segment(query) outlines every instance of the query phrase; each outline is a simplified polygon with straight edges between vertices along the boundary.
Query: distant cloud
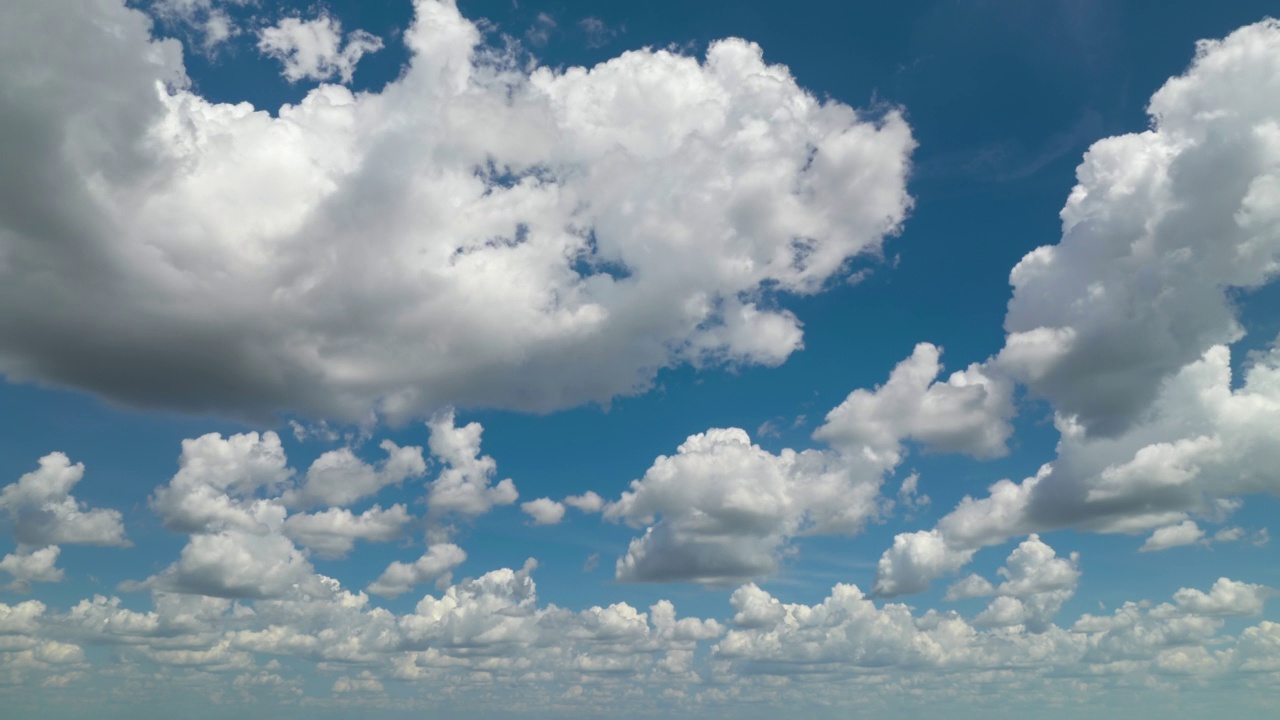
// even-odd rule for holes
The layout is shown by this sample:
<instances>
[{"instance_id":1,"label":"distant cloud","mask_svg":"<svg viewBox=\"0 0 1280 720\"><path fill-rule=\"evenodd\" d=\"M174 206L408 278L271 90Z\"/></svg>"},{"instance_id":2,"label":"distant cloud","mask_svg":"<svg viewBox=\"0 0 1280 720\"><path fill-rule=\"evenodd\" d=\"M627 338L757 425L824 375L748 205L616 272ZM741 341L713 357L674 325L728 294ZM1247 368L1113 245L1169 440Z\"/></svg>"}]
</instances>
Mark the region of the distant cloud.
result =
<instances>
[{"instance_id":1,"label":"distant cloud","mask_svg":"<svg viewBox=\"0 0 1280 720\"><path fill-rule=\"evenodd\" d=\"M381 39L363 30L356 30L347 34L344 43L341 22L326 13L314 19L284 18L277 25L259 30L258 50L282 62L282 75L291 82L302 80L326 81L338 77L344 84L352 81L356 65L363 56L384 48Z\"/></svg>"},{"instance_id":2,"label":"distant cloud","mask_svg":"<svg viewBox=\"0 0 1280 720\"><path fill-rule=\"evenodd\" d=\"M625 32L625 28L612 28L600 19L592 16L579 20L578 27L586 35L586 44L588 48L599 48L605 46L616 37L620 29Z\"/></svg>"}]
</instances>

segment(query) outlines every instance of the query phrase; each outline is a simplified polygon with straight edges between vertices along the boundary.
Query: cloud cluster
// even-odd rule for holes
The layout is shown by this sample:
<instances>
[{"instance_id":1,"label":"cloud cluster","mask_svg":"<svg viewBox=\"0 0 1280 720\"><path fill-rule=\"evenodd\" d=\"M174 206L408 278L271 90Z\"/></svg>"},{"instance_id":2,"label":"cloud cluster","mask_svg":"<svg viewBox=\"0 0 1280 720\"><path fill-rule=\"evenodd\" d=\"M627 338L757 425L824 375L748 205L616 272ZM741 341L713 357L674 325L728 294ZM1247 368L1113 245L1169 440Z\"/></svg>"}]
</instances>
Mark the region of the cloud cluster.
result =
<instances>
[{"instance_id":1,"label":"cloud cluster","mask_svg":"<svg viewBox=\"0 0 1280 720\"><path fill-rule=\"evenodd\" d=\"M384 441L379 446L387 456L375 464L366 463L348 447L324 452L301 475L289 466L279 438L274 432L237 434L226 438L214 433L183 441L178 473L153 493L149 503L169 529L191 535L178 560L156 575L124 587L232 598L278 598L300 593L308 596L328 593L328 579L316 573L310 558L341 559L359 542L383 543L404 539L412 527L424 527L434 539L451 535L454 521L472 519L499 505L514 503L518 493L510 478L491 486L497 462L480 452L481 426L475 422L457 428L452 412L439 414L428 423L428 447L439 472L428 480L423 448ZM370 587L371 592L394 597L427 580L443 578L467 557L458 546L440 541L413 563L394 561ZM427 515L416 518L402 502L386 507L366 504L384 488L421 478Z\"/></svg>"},{"instance_id":2,"label":"cloud cluster","mask_svg":"<svg viewBox=\"0 0 1280 720\"><path fill-rule=\"evenodd\" d=\"M450 404L544 411L641 391L661 368L684 363L777 365L803 344L799 318L776 307L777 293L817 293L857 255L878 252L884 236L897 232L910 204L904 183L914 139L900 113L865 114L802 90L784 66L765 64L759 47L737 39L712 43L702 61L667 51L634 50L592 68L524 70L447 1L417 0L414 24L403 35L412 57L400 78L375 93L322 85L278 112L210 102L188 89L178 43L153 39L148 18L117 0L56 9L37 0L7 3L0 28L0 94L14 99L4 109L7 178L0 210L0 370L7 378L82 388L129 404L263 416L284 411L345 421L420 416ZM337 26L285 22L262 36L297 77L347 72L355 54L318 41L303 48L303 30L334 40ZM40 23L58 23L60 43L45 42ZM52 84L24 71L47 67Z\"/></svg>"},{"instance_id":3,"label":"cloud cluster","mask_svg":"<svg viewBox=\"0 0 1280 720\"><path fill-rule=\"evenodd\" d=\"M1010 385L985 375L977 364L939 381L941 349L924 342L893 369L887 382L873 390L857 389L827 415L826 421L813 435L831 447L798 451L788 448L775 455L752 443L746 431L737 428L713 429L689 437L672 456L662 456L616 500L602 507L605 518L647 529L617 562L616 578L628 582L687 581L718 585L773 575L791 539L801 535L856 534L892 504L879 493L885 476L903 462L910 441L929 449L987 457L1003 454L1013 412ZM589 512L598 506L591 494L564 501ZM914 503L914 489L904 499Z\"/></svg>"},{"instance_id":4,"label":"cloud cluster","mask_svg":"<svg viewBox=\"0 0 1280 720\"><path fill-rule=\"evenodd\" d=\"M1233 636L1223 633L1225 618L1256 618L1274 590L1222 577L1207 591L1183 587L1167 603L1128 602L1109 615L1084 615L1069 626L1015 622L1000 600L1027 600L1023 621L1033 618L1036 599L1049 598L1048 613L1078 578L1075 558L1061 559L1034 537L1011 553L998 588L987 583L983 594L997 594L990 607L971 620L953 612L919 611L897 603L877 604L853 585L837 584L828 597L812 605L784 602L754 584L740 587L731 595L728 619L680 617L671 601L658 600L645 612L623 602L576 611L539 601L532 559L519 570L502 568L443 587L400 614L391 612L321 576L312 589L293 588L275 597L237 600L153 589L151 609L131 609L119 598L98 595L61 610L36 601L0 605L0 673L35 688L50 678L72 677L46 684L88 688L103 680L127 683L133 700L155 702L166 690L143 679L183 683L188 692L216 697L234 687L249 693L240 701L273 704L281 700L252 691L298 689L284 697L308 696L296 669L308 664L327 677L323 686L366 707L378 707L393 692L425 704L447 703L476 712L497 698L495 687L517 688L540 707L586 708L611 699L621 711L682 712L698 706L787 701L799 709L902 700L945 677L950 697L979 696L993 680L1009 686L1028 703L1063 694L1098 697L1145 687L1189 698L1213 679L1234 683L1280 666L1280 636L1274 623L1263 621ZM88 663L82 645L110 645L120 662L112 667Z\"/></svg>"},{"instance_id":5,"label":"cloud cluster","mask_svg":"<svg viewBox=\"0 0 1280 720\"><path fill-rule=\"evenodd\" d=\"M11 577L8 590L28 591L31 582L59 582L65 574L56 565L61 545L76 544L126 547L132 545L125 535L122 513L114 509L88 508L71 494L71 489L83 479L85 468L82 463L72 464L64 453L54 452L40 458L37 469L21 476L18 481L0 488L0 508L7 520L17 545L16 550L0 559L0 569Z\"/></svg>"},{"instance_id":6,"label":"cloud cluster","mask_svg":"<svg viewBox=\"0 0 1280 720\"><path fill-rule=\"evenodd\" d=\"M961 568L977 549L1017 536L1069 526L1105 532L1153 532L1141 549L1152 551L1203 541L1204 532L1193 518L1220 523L1240 503L1234 498L1257 493L1280 494L1273 470L1280 458L1280 349L1252 353L1244 364L1243 382L1233 382L1231 345L1243 335L1232 290L1256 288L1271 281L1280 267L1280 210L1274 190L1280 177L1280 23L1269 20L1237 30L1222 41L1203 41L1188 72L1167 82L1150 100L1151 130L1104 139L1091 148L1077 172L1078 181L1063 211L1062 241L1030 252L1013 270L1005 346L983 371L1020 382L1052 403L1060 436L1056 458L1022 481L1001 480L982 498L966 498L932 530L900 535L882 559L875 587L889 593L919 591L933 578ZM1236 530L1225 528L1213 540L1231 540Z\"/></svg>"}]
</instances>

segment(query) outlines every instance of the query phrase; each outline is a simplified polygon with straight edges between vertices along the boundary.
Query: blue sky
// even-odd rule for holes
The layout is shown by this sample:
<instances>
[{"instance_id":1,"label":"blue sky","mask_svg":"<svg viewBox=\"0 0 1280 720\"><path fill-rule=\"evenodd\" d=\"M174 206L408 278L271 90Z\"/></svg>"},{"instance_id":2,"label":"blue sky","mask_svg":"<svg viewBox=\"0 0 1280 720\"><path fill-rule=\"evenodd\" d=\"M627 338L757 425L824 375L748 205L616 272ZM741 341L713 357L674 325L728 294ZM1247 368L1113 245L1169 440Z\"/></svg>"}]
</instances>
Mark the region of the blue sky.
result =
<instances>
[{"instance_id":1,"label":"blue sky","mask_svg":"<svg viewBox=\"0 0 1280 720\"><path fill-rule=\"evenodd\" d=\"M777 716L972 716L1266 717L1280 678L1280 575L1272 542L1280 455L1280 32L1268 3L1012 2L614 4L400 0L287 5L241 0L99 0L68 9L22 0L0 9L0 308L0 691L7 706L49 717L344 717Z\"/></svg>"}]
</instances>

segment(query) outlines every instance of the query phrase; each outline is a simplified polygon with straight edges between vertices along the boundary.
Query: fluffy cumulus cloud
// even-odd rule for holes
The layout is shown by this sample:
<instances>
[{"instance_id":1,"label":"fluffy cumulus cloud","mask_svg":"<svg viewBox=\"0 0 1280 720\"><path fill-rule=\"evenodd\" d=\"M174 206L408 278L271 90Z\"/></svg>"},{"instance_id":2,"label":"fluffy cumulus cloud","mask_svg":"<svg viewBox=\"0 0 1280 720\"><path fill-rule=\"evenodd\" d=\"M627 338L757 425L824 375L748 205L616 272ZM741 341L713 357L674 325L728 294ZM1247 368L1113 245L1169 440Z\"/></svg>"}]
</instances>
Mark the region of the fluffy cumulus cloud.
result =
<instances>
[{"instance_id":1,"label":"fluffy cumulus cloud","mask_svg":"<svg viewBox=\"0 0 1280 720\"><path fill-rule=\"evenodd\" d=\"M521 510L530 516L532 523L536 525L554 525L560 523L566 513L566 508L564 504L545 497L526 502L521 504Z\"/></svg>"},{"instance_id":2,"label":"fluffy cumulus cloud","mask_svg":"<svg viewBox=\"0 0 1280 720\"><path fill-rule=\"evenodd\" d=\"M384 441L379 445L386 457L372 465L347 448L323 452L303 475L290 468L278 435L273 432L236 434L227 438L215 433L183 441L178 473L153 493L149 504L169 529L190 535L177 561L145 580L124 582L125 589L205 595L226 598L277 598L299 594L310 596L326 594L329 580L314 570L312 555L328 560L345 558L358 542L383 543L405 539L411 526L426 525L433 534L446 537L455 530L451 522L475 517L516 499L516 489L510 478L490 486L497 462L480 452L481 426L476 422L457 428L452 414L442 414L430 421L428 444L439 473L428 480L423 448ZM415 563L394 562L370 588L375 592L393 597L428 579L443 578L467 556L454 544L436 544ZM427 516L415 517L405 503L367 505L368 501L388 486L402 484L409 479L419 479Z\"/></svg>"},{"instance_id":3,"label":"fluffy cumulus cloud","mask_svg":"<svg viewBox=\"0 0 1280 720\"><path fill-rule=\"evenodd\" d=\"M309 20L293 17L283 19L276 25L259 31L258 50L282 62L282 75L291 82L302 80L326 81L338 76L344 83L351 83L357 63L364 55L382 49L383 44L381 39L363 30L357 30L343 36L341 22L328 14L322 14L316 18Z\"/></svg>"},{"instance_id":4,"label":"fluffy cumulus cloud","mask_svg":"<svg viewBox=\"0 0 1280 720\"><path fill-rule=\"evenodd\" d=\"M55 566L61 549L57 546L49 546L38 548L20 545L14 553L7 554L0 561L0 571L8 573L12 580L5 588L14 591L29 591L31 582L59 582L65 577L64 571Z\"/></svg>"},{"instance_id":5,"label":"fluffy cumulus cloud","mask_svg":"<svg viewBox=\"0 0 1280 720\"><path fill-rule=\"evenodd\" d=\"M377 505L357 515L347 508L330 508L322 512L291 515L285 519L281 529L284 534L300 544L327 558L341 558L351 551L356 540L387 542L403 537L405 528L412 520L404 504L397 504L385 509Z\"/></svg>"},{"instance_id":6,"label":"fluffy cumulus cloud","mask_svg":"<svg viewBox=\"0 0 1280 720\"><path fill-rule=\"evenodd\" d=\"M604 517L647 529L644 535L632 541L626 554L617 561L616 576L623 581L690 580L710 584L722 584L771 574L777 569L780 549L788 539L802 533L856 533L878 510L879 475L848 463L834 453L812 450L800 452L787 449L776 455L753 444L744 430L715 429L689 437L672 456L660 456L642 478L633 482L630 489L604 508Z\"/></svg>"},{"instance_id":7,"label":"fluffy cumulus cloud","mask_svg":"<svg viewBox=\"0 0 1280 720\"><path fill-rule=\"evenodd\" d=\"M1163 550L1175 547L1193 544L1201 540L1204 536L1204 532L1195 521L1187 520L1178 523L1156 529L1140 548L1140 552L1150 552ZM1226 530L1222 532L1230 532Z\"/></svg>"},{"instance_id":8,"label":"fluffy cumulus cloud","mask_svg":"<svg viewBox=\"0 0 1280 720\"><path fill-rule=\"evenodd\" d=\"M432 546L417 560L411 563L395 561L369 586L369 592L388 597L395 597L409 591L413 586L439 579L448 582L454 569L466 560L467 555L459 546L452 544L437 544Z\"/></svg>"},{"instance_id":9,"label":"fluffy cumulus cloud","mask_svg":"<svg viewBox=\"0 0 1280 720\"><path fill-rule=\"evenodd\" d=\"M329 670L324 691L363 697L376 706L380 692L413 687L406 708L449 706L480 711L496 699L492 688L516 689L540 705L554 703L563 710L592 708L609 699L621 711L682 713L699 706L786 701L798 708L851 706L939 690L944 677L950 698L979 698L995 681L1011 689L1001 700L1035 703L1064 694L1106 699L1146 689L1191 697L1203 682L1167 686L1163 678L1230 678L1237 682L1280 665L1280 633L1265 619L1233 635L1224 632L1226 618L1258 618L1273 590L1223 578L1207 590L1180 588L1169 603L1129 602L1109 614L1083 616L1068 624L1012 622L1022 610L1013 602L1071 591L1077 578L1076 560L1061 558L1033 537L1010 554L990 607L975 617L873 601L854 585L840 584L815 605L787 602L752 584L732 593L725 619L680 617L674 604L661 599L644 610L622 602L575 611L540 601L532 560L519 569L502 568L437 589L401 612L392 612L320 575L310 587L283 588L272 596L236 599L153 588L150 609L100 594L58 610L36 601L0 605L0 669L33 687L74 667L80 684L127 677L134 697L163 698L167 683L183 677L185 692L214 693L233 687L299 688L296 696L312 694L295 674L304 663ZM110 644L122 664L113 669L87 664L81 646ZM434 555L445 565L455 562L459 550L444 548ZM261 703L265 698L251 694L238 701Z\"/></svg>"},{"instance_id":10,"label":"fluffy cumulus cloud","mask_svg":"<svg viewBox=\"0 0 1280 720\"><path fill-rule=\"evenodd\" d=\"M386 439L379 445L388 455L378 466L372 466L359 459L348 447L324 453L312 463L301 486L283 493L282 500L288 505L298 507L311 507L319 505L344 506L376 493L385 487L400 484L407 479L423 476L427 469L420 446L400 447Z\"/></svg>"},{"instance_id":11,"label":"fluffy cumulus cloud","mask_svg":"<svg viewBox=\"0 0 1280 720\"><path fill-rule=\"evenodd\" d=\"M17 482L0 489L0 510L5 513L12 527L14 538L20 543L35 546L46 546L58 544L82 544L116 546L126 546L130 544L125 535L121 512L112 509L88 508L71 494L71 489L83 479L86 470L82 463L72 464L64 453L54 452L41 458L37 469L22 475Z\"/></svg>"},{"instance_id":12,"label":"fluffy cumulus cloud","mask_svg":"<svg viewBox=\"0 0 1280 720\"><path fill-rule=\"evenodd\" d=\"M1280 174L1279 94L1267 91L1280 77L1280 22L1266 21L1236 31L1223 40L1202 42L1188 72L1167 82L1151 99L1152 130L1096 142L1078 170L1078 182L1063 211L1064 233L1061 243L1032 251L1013 271L1005 348L982 369L995 376L1013 378L1052 402L1060 438L1056 458L1022 481L1000 480L984 497L966 498L928 534L904 534L883 557L876 587L891 588L910 546L930 546L935 563L917 566L909 589L921 590L931 579L959 568L976 549L1029 533L1070 526L1104 532L1152 533L1142 548L1151 551L1203 541L1201 522L1218 523L1240 504L1235 498L1257 493L1280 494L1273 469L1280 460L1280 349L1252 353L1243 364L1243 383L1233 377L1231 344L1243 336L1230 291L1269 283L1280 266L1280 214L1273 189Z\"/></svg>"},{"instance_id":13,"label":"fluffy cumulus cloud","mask_svg":"<svg viewBox=\"0 0 1280 720\"><path fill-rule=\"evenodd\" d=\"M1230 294L1233 288L1255 288L1269 281L1280 268L1280 173L1280 23L1270 20L1237 30L1224 40L1200 42L1194 63L1186 73L1167 82L1150 100L1151 130L1104 139L1091 147L1077 172L1078 180L1062 213L1062 242L1031 251L1011 272L1014 291L1005 325L1009 335L998 364L1080 423L1089 434L1113 436L1136 424L1158 397L1163 383L1216 346L1232 342L1243 336Z\"/></svg>"},{"instance_id":14,"label":"fluffy cumulus cloud","mask_svg":"<svg viewBox=\"0 0 1280 720\"><path fill-rule=\"evenodd\" d=\"M504 479L491 485L497 466L493 457L481 454L480 446L483 429L479 423L473 422L457 428L453 412L435 415L427 424L431 432L429 446L432 453L445 467L431 483L428 496L429 512L435 519L446 515L475 516L483 514L497 505L511 505L519 497L512 479Z\"/></svg>"},{"instance_id":15,"label":"fluffy cumulus cloud","mask_svg":"<svg viewBox=\"0 0 1280 720\"><path fill-rule=\"evenodd\" d=\"M712 43L702 60L666 51L634 50L592 68L522 70L516 59L485 44L482 32L448 1L417 0L414 24L402 35L412 57L402 76L377 93L324 84L273 115L252 106L211 103L189 89L177 41L154 39L148 17L116 0L59 8L34 0L6 4L0 31L0 73L7 168L0 222L0 369L7 378L83 388L130 404L224 411L258 417L280 411L347 420L411 417L451 404L547 411L643 390L659 368L685 363L777 365L803 344L799 320L772 302L776 293L815 293L898 229L911 203L904 186L913 139L900 113L864 114L801 89L785 67L765 63L759 47L737 39ZM299 73L343 71L281 39ZM62 42L46 43L41 28L55 24Z\"/></svg>"},{"instance_id":16,"label":"fluffy cumulus cloud","mask_svg":"<svg viewBox=\"0 0 1280 720\"><path fill-rule=\"evenodd\" d=\"M790 540L800 535L856 534L893 504L879 494L885 477L902 463L912 440L930 450L968 453L981 458L1004 454L1013 409L1009 382L988 377L976 363L940 382L940 349L924 342L893 369L887 382L873 390L855 389L812 435L831 447L772 453L752 443L746 431L737 428L715 429L689 437L672 456L659 456L641 479L633 481L629 490L602 508L606 518L646 529L616 564L617 578L626 581L693 581L706 584L725 584L774 574ZM913 545L899 563L960 567L972 553L937 555L931 547L947 550L935 536L931 546ZM904 481L903 504L917 506L918 475ZM597 507L593 494L566 498L566 502L589 512Z\"/></svg>"},{"instance_id":17,"label":"fluffy cumulus cloud","mask_svg":"<svg viewBox=\"0 0 1280 720\"><path fill-rule=\"evenodd\" d=\"M920 572L910 591L922 590L931 579L961 567L975 550L1019 535L1070 526L1112 533L1154 531L1143 546L1147 552L1197 542L1205 533L1189 514L1217 522L1239 505L1231 499L1255 493L1280 494L1273 469L1280 460L1280 349L1257 355L1241 386L1233 390L1229 350L1219 345L1163 383L1157 399L1142 422L1114 438L1090 436L1075 419L1056 416L1061 436L1056 459L1022 482L1002 480L991 486L986 497L966 498L931 530L902 535L882 559L881 568L887 571L901 553L900 546L921 544L926 533L939 555L949 559ZM889 572L881 572L877 583L892 583Z\"/></svg>"},{"instance_id":18,"label":"fluffy cumulus cloud","mask_svg":"<svg viewBox=\"0 0 1280 720\"><path fill-rule=\"evenodd\" d=\"M891 466L901 461L904 440L916 440L928 449L965 453L981 458L997 457L1007 453L1006 442L1013 430L1009 420L1013 416L1012 383L1002 378L989 376L981 365L975 363L965 370L952 373L944 383L935 381L943 367L940 362L941 349L929 343L919 343L910 356L895 367L886 383L872 391L856 390L842 403L828 413L825 424L814 436L835 446L866 454Z\"/></svg>"}]
</instances>

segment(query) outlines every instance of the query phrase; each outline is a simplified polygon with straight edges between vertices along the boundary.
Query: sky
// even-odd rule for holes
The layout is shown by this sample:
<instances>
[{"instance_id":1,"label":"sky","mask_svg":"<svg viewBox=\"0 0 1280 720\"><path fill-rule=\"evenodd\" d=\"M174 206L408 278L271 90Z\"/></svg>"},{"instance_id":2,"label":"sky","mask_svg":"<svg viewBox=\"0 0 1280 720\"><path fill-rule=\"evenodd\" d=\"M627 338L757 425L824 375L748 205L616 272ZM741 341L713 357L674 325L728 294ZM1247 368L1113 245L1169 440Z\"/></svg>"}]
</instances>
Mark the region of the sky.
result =
<instances>
[{"instance_id":1,"label":"sky","mask_svg":"<svg viewBox=\"0 0 1280 720\"><path fill-rule=\"evenodd\" d=\"M8 0L0 11L0 703L20 716L130 718L658 718L1035 717L1272 718L1280 685L1280 561L1271 538L1280 501L1280 31L1272 3L939 0L892 3L398 0L271 3L254 0Z\"/></svg>"}]
</instances>

